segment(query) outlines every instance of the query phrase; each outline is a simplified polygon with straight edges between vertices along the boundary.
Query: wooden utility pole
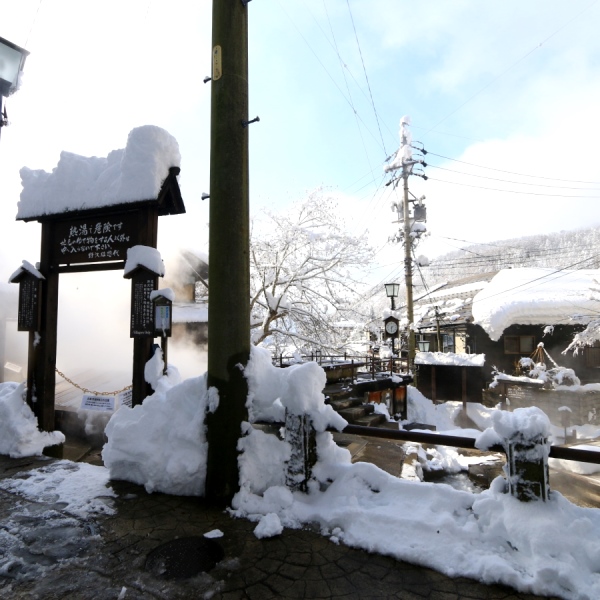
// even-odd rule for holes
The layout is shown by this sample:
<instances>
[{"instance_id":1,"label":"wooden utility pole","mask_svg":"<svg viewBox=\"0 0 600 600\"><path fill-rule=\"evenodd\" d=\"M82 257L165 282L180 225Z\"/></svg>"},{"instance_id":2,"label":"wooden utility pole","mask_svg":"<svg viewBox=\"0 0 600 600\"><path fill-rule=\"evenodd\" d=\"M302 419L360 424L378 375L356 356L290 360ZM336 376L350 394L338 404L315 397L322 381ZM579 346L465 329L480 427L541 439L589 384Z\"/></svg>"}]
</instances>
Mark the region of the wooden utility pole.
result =
<instances>
[{"instance_id":1,"label":"wooden utility pole","mask_svg":"<svg viewBox=\"0 0 600 600\"><path fill-rule=\"evenodd\" d=\"M249 214L248 117L248 47L247 4L239 0L213 0L212 49L210 195L208 362L208 385L217 389L220 401L215 412L207 415L208 457L207 461L206 498L221 504L229 502L239 487L237 442L241 435L241 423L247 419L247 383L242 369L248 362L250 349Z\"/></svg>"},{"instance_id":2,"label":"wooden utility pole","mask_svg":"<svg viewBox=\"0 0 600 600\"><path fill-rule=\"evenodd\" d=\"M403 199L404 243L405 255L404 259L405 273L405 280L407 304L407 317L409 325L408 334L408 368L409 372L413 368L416 353L415 342L415 333L412 327L414 322L413 297L412 266L412 251L411 224L409 208L408 177L413 164L403 164L402 168L403 186ZM401 141L405 144L405 139Z\"/></svg>"}]
</instances>

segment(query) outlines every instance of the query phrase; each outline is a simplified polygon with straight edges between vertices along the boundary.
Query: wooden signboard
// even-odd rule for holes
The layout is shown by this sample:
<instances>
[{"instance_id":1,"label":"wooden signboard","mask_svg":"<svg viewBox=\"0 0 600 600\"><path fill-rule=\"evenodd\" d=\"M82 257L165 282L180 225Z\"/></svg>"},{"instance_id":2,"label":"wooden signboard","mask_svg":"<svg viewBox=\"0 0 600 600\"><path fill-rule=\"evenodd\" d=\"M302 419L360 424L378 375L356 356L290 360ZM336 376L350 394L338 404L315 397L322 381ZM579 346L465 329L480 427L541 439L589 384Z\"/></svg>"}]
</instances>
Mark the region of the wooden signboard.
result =
<instances>
[{"instance_id":1,"label":"wooden signboard","mask_svg":"<svg viewBox=\"0 0 600 600\"><path fill-rule=\"evenodd\" d=\"M33 275L27 275L22 276L19 282L18 328L18 331L36 331L39 329L40 315L40 300L41 280Z\"/></svg>"}]
</instances>

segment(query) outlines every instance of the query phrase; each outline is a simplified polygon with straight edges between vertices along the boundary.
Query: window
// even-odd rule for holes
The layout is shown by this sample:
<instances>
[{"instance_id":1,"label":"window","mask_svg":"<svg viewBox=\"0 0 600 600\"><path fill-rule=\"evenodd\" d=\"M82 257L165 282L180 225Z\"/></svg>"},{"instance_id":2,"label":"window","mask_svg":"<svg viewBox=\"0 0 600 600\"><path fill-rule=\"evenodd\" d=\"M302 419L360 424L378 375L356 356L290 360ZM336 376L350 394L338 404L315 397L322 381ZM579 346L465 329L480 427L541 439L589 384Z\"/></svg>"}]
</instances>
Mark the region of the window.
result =
<instances>
[{"instance_id":1,"label":"window","mask_svg":"<svg viewBox=\"0 0 600 600\"><path fill-rule=\"evenodd\" d=\"M584 347L585 367L591 368L600 367L600 347Z\"/></svg>"},{"instance_id":2,"label":"window","mask_svg":"<svg viewBox=\"0 0 600 600\"><path fill-rule=\"evenodd\" d=\"M504 354L513 354L528 355L534 352L535 344L535 340L534 336L504 336Z\"/></svg>"},{"instance_id":3,"label":"window","mask_svg":"<svg viewBox=\"0 0 600 600\"><path fill-rule=\"evenodd\" d=\"M442 338L443 350L444 353L450 352L454 352L454 337L453 335L443 334Z\"/></svg>"}]
</instances>

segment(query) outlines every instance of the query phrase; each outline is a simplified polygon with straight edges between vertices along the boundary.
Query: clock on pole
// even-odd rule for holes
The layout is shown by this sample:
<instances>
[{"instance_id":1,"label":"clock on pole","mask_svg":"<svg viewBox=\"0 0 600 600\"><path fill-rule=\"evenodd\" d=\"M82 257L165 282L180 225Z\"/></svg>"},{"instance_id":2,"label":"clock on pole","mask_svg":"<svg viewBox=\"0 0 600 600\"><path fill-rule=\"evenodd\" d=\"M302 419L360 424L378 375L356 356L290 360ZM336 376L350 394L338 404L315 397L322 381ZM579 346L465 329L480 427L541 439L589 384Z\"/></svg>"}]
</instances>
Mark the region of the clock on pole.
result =
<instances>
[{"instance_id":1,"label":"clock on pole","mask_svg":"<svg viewBox=\"0 0 600 600\"><path fill-rule=\"evenodd\" d=\"M392 352L395 352L395 344L394 340L398 338L399 334L399 320L394 317L389 316L384 321L384 326L387 339L392 339Z\"/></svg>"}]
</instances>

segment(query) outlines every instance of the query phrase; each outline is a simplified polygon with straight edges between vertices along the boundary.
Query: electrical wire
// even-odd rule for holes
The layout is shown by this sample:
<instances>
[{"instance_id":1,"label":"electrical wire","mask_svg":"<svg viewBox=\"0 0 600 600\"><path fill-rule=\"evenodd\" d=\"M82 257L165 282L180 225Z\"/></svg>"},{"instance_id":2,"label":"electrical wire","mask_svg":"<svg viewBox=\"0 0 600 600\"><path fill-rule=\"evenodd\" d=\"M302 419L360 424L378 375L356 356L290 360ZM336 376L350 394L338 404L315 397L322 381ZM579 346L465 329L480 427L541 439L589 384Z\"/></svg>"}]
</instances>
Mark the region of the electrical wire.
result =
<instances>
[{"instance_id":1,"label":"electrical wire","mask_svg":"<svg viewBox=\"0 0 600 600\"><path fill-rule=\"evenodd\" d=\"M371 102L378 128L384 152L387 155L385 144L381 130L378 114L376 110L371 88L366 69L356 29L354 20L350 6L350 1L346 0L348 9L350 16L361 61L365 78L369 92Z\"/></svg>"},{"instance_id":2,"label":"electrical wire","mask_svg":"<svg viewBox=\"0 0 600 600\"><path fill-rule=\"evenodd\" d=\"M442 183L467 187L489 191L495 191L505 193L551 197L566 198L598 199L600 199L600 196L576 195L556 194L552 194L541 192L528 192L516 190L510 190L486 187L487 186L479 186L471 184L448 181L428 176L428 180L435 181Z\"/></svg>"},{"instance_id":3,"label":"electrical wire","mask_svg":"<svg viewBox=\"0 0 600 600\"><path fill-rule=\"evenodd\" d=\"M438 126L461 109L484 91L494 84L498 80L527 58L552 38L566 28L599 1L595 0L544 39L520 58L505 69L456 108L427 131L425 135L436 129Z\"/></svg>"},{"instance_id":4,"label":"electrical wire","mask_svg":"<svg viewBox=\"0 0 600 600\"><path fill-rule=\"evenodd\" d=\"M496 181L506 183L539 187L547 187L557 189L570 189L590 191L600 191L598 188L586 188L570 186L563 186L539 183L521 182L497 178L459 171L427 163L427 167L468 176Z\"/></svg>"},{"instance_id":5,"label":"electrical wire","mask_svg":"<svg viewBox=\"0 0 600 600\"><path fill-rule=\"evenodd\" d=\"M351 102L346 96L333 77L317 53L312 47L306 38L302 33L295 22L284 7L281 0L277 0L278 3L281 9L292 23L295 29L321 66L345 100L374 140L377 145L381 143L366 124L360 115L354 109ZM382 149L385 153L385 150L382 146Z\"/></svg>"},{"instance_id":6,"label":"electrical wire","mask_svg":"<svg viewBox=\"0 0 600 600\"><path fill-rule=\"evenodd\" d=\"M548 180L555 181L575 183L580 183L592 185L600 185L600 181L591 181L573 180L526 174L506 170L480 165L441 155L427 150L425 154L429 155L430 154L437 157L479 168L503 173L525 177Z\"/></svg>"}]
</instances>

